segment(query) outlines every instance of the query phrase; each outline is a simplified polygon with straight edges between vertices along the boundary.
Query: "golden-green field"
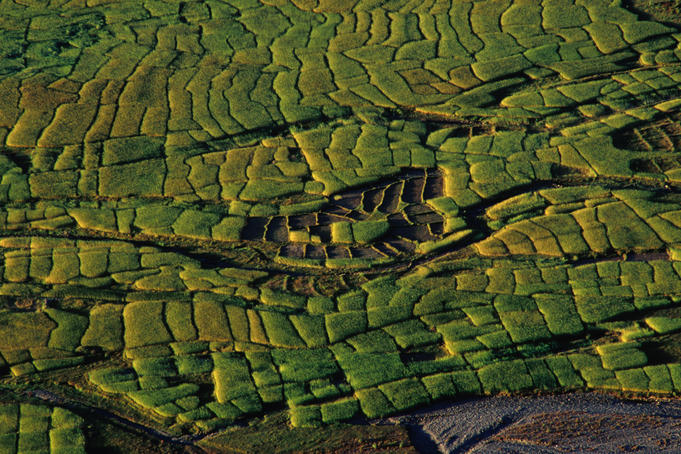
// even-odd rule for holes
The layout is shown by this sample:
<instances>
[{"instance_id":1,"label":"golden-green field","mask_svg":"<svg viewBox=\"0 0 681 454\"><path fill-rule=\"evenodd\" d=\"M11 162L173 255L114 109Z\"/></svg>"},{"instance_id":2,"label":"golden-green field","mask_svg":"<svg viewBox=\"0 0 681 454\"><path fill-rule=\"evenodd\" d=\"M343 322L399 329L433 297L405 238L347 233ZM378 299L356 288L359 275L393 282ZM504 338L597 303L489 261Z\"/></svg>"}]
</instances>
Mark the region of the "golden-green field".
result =
<instances>
[{"instance_id":1,"label":"golden-green field","mask_svg":"<svg viewBox=\"0 0 681 454\"><path fill-rule=\"evenodd\" d=\"M0 453L159 452L272 452L280 450L343 452L414 452L404 429L366 425L366 421L469 395L584 389L674 395L681 390L681 30L651 6L651 16L612 0L0 0Z\"/></svg>"}]
</instances>

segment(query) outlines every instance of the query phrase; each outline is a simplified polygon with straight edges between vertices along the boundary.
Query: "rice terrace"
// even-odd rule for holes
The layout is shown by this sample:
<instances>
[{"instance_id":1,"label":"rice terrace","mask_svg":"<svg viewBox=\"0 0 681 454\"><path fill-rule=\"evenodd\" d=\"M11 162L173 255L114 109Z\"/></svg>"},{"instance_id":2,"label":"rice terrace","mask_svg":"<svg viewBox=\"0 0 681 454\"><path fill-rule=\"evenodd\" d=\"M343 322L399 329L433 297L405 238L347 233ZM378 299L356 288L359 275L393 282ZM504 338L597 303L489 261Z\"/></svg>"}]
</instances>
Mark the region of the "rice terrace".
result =
<instances>
[{"instance_id":1,"label":"rice terrace","mask_svg":"<svg viewBox=\"0 0 681 454\"><path fill-rule=\"evenodd\" d=\"M641 0L0 0L0 454L161 453L461 453L681 452L681 128L681 1Z\"/></svg>"}]
</instances>

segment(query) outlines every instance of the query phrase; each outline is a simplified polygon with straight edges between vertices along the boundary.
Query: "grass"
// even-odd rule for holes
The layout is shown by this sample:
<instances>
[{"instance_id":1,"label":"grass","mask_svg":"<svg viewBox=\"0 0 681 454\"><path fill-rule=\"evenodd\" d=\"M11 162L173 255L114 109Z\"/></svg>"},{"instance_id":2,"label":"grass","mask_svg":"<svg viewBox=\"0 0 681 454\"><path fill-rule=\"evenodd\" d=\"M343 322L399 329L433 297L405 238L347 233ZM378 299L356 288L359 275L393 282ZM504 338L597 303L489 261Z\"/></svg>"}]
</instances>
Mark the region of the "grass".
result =
<instances>
[{"instance_id":1,"label":"grass","mask_svg":"<svg viewBox=\"0 0 681 454\"><path fill-rule=\"evenodd\" d=\"M3 434L6 434L17 431L19 427L19 410L18 406L14 405L4 405L0 407L0 416L2 419L2 425L0 425Z\"/></svg>"},{"instance_id":2,"label":"grass","mask_svg":"<svg viewBox=\"0 0 681 454\"><path fill-rule=\"evenodd\" d=\"M72 171L65 171L61 172L57 172L35 175L29 178L29 183L31 190L31 195L34 197L48 198L61 197L73 197L77 195L77 174Z\"/></svg>"},{"instance_id":3,"label":"grass","mask_svg":"<svg viewBox=\"0 0 681 454\"><path fill-rule=\"evenodd\" d=\"M312 314L322 314L331 312L335 309L335 304L332 299L327 297L321 296L314 296L307 299L307 311Z\"/></svg>"},{"instance_id":4,"label":"grass","mask_svg":"<svg viewBox=\"0 0 681 454\"><path fill-rule=\"evenodd\" d=\"M362 289L358 289L339 295L336 299L336 305L339 312L354 311L360 311L366 308L367 300L367 294Z\"/></svg>"},{"instance_id":5,"label":"grass","mask_svg":"<svg viewBox=\"0 0 681 454\"><path fill-rule=\"evenodd\" d=\"M573 335L577 334L583 330L583 325L570 298L557 295L535 295L534 299L546 322L548 329L555 335Z\"/></svg>"},{"instance_id":6,"label":"grass","mask_svg":"<svg viewBox=\"0 0 681 454\"><path fill-rule=\"evenodd\" d=\"M422 380L422 381L431 397L436 400L438 399L452 397L456 396L457 391L451 378L450 374L443 373L425 377Z\"/></svg>"},{"instance_id":7,"label":"grass","mask_svg":"<svg viewBox=\"0 0 681 454\"><path fill-rule=\"evenodd\" d=\"M193 303L193 319L197 329L199 339L212 341L223 340L230 341L233 339L225 310L223 304L216 301L204 300L202 301L197 301Z\"/></svg>"},{"instance_id":8,"label":"grass","mask_svg":"<svg viewBox=\"0 0 681 454\"><path fill-rule=\"evenodd\" d=\"M315 405L308 406L300 406L292 408L290 411L291 424L295 427L310 428L318 427L320 425L321 415L320 407Z\"/></svg>"},{"instance_id":9,"label":"grass","mask_svg":"<svg viewBox=\"0 0 681 454\"><path fill-rule=\"evenodd\" d=\"M275 346L286 347L304 347L306 344L300 337L289 319L283 314L277 312L261 311L260 315L268 339L271 344Z\"/></svg>"},{"instance_id":10,"label":"grass","mask_svg":"<svg viewBox=\"0 0 681 454\"><path fill-rule=\"evenodd\" d=\"M301 308L306 306L306 297L292 293L274 291L268 288L262 288L260 296L261 300L266 304L277 306L281 306L297 308Z\"/></svg>"},{"instance_id":11,"label":"grass","mask_svg":"<svg viewBox=\"0 0 681 454\"><path fill-rule=\"evenodd\" d=\"M525 365L522 360L516 360L490 364L481 368L478 372L478 376L483 388L486 393L490 393L502 391L519 391L525 389L531 388L533 384L532 378L529 374Z\"/></svg>"},{"instance_id":12,"label":"grass","mask_svg":"<svg viewBox=\"0 0 681 454\"><path fill-rule=\"evenodd\" d=\"M287 182L284 186L280 181L261 179L259 180L253 180L249 181L239 195L239 198L243 200L250 201L266 200L287 195L289 194L301 192L303 188L303 183L292 181Z\"/></svg>"},{"instance_id":13,"label":"grass","mask_svg":"<svg viewBox=\"0 0 681 454\"><path fill-rule=\"evenodd\" d=\"M366 389L358 390L356 394L362 411L369 418L383 417L395 411L395 407L390 402L384 394L378 388L368 388Z\"/></svg>"},{"instance_id":14,"label":"grass","mask_svg":"<svg viewBox=\"0 0 681 454\"><path fill-rule=\"evenodd\" d=\"M96 4L97 20L84 17L77 1L39 9L7 4L7 54L0 61L0 137L6 145L0 160L0 362L11 390L28 380L38 389L107 394L106 408L175 434L216 432L200 442L210 450L272 451L281 449L364 452L373 441L354 440L355 434L382 433L383 428L338 424L362 414L373 419L456 396L583 388L669 393L680 388L677 310L681 290L675 245L681 238L678 194L673 184L677 176L678 44L670 26L642 19L622 5L566 1L436 3L412 14L389 3L315 2L251 2L124 5ZM75 453L101 442L75 426L46 426L44 417L17 436L16 415L9 412L0 444ZM398 445L379 437L373 450L401 452Z\"/></svg>"},{"instance_id":15,"label":"grass","mask_svg":"<svg viewBox=\"0 0 681 454\"><path fill-rule=\"evenodd\" d=\"M80 345L80 341L88 326L88 321L87 317L73 313L47 308L45 311L51 319L57 323L57 328L52 331L48 343L48 347L70 351L74 350Z\"/></svg>"},{"instance_id":16,"label":"grass","mask_svg":"<svg viewBox=\"0 0 681 454\"><path fill-rule=\"evenodd\" d=\"M218 224L213 226L211 230L211 235L213 239L221 241L234 241L240 239L241 231L245 224L245 218L233 216L223 217Z\"/></svg>"},{"instance_id":17,"label":"grass","mask_svg":"<svg viewBox=\"0 0 681 454\"><path fill-rule=\"evenodd\" d=\"M681 328L681 324L679 319L659 316L655 317L649 317L645 319L646 324L651 328L658 334L666 334L677 331Z\"/></svg>"},{"instance_id":18,"label":"grass","mask_svg":"<svg viewBox=\"0 0 681 454\"><path fill-rule=\"evenodd\" d=\"M345 340L359 352L393 352L398 350L397 346L392 337L382 330L372 330L366 333L361 333Z\"/></svg>"},{"instance_id":19,"label":"grass","mask_svg":"<svg viewBox=\"0 0 681 454\"><path fill-rule=\"evenodd\" d=\"M22 452L34 450L44 452L64 452L85 453L85 438L82 431L83 419L69 411L62 408L28 404L2 404L0 408L0 414L3 418L3 429L0 435L0 445L6 452L16 452L17 448Z\"/></svg>"},{"instance_id":20,"label":"grass","mask_svg":"<svg viewBox=\"0 0 681 454\"><path fill-rule=\"evenodd\" d=\"M327 403L321 405L321 409L322 421L326 423L332 423L349 419L359 412L359 407L357 399L353 398L346 398L343 399Z\"/></svg>"},{"instance_id":21,"label":"grass","mask_svg":"<svg viewBox=\"0 0 681 454\"><path fill-rule=\"evenodd\" d=\"M170 358L140 358L133 361L133 367L139 376L172 377L177 375L177 370L175 366L175 362Z\"/></svg>"},{"instance_id":22,"label":"grass","mask_svg":"<svg viewBox=\"0 0 681 454\"><path fill-rule=\"evenodd\" d=\"M192 320L192 305L188 303L180 301L168 301L165 305L164 319L169 328L174 339L178 341L189 341L197 338L197 331Z\"/></svg>"},{"instance_id":23,"label":"grass","mask_svg":"<svg viewBox=\"0 0 681 454\"><path fill-rule=\"evenodd\" d=\"M365 331L367 327L367 315L362 311L352 311L348 312L328 314L325 317L325 323L330 343L333 343L346 338L354 334L360 333Z\"/></svg>"},{"instance_id":24,"label":"grass","mask_svg":"<svg viewBox=\"0 0 681 454\"><path fill-rule=\"evenodd\" d=\"M143 407L150 408L158 407L171 402L177 399L196 393L198 390L198 386L191 384L182 384L177 386L156 390L142 391L144 390L129 393L130 398L136 403Z\"/></svg>"},{"instance_id":25,"label":"grass","mask_svg":"<svg viewBox=\"0 0 681 454\"><path fill-rule=\"evenodd\" d=\"M362 389L404 377L408 374L407 370L399 357L398 353L343 353L335 355L341 369L345 374L352 387L356 389Z\"/></svg>"},{"instance_id":26,"label":"grass","mask_svg":"<svg viewBox=\"0 0 681 454\"><path fill-rule=\"evenodd\" d=\"M328 350L320 349L313 350L276 350L272 352L274 362L279 366L279 372L284 382L304 382L332 375L337 372L338 369L332 355Z\"/></svg>"},{"instance_id":27,"label":"grass","mask_svg":"<svg viewBox=\"0 0 681 454\"><path fill-rule=\"evenodd\" d=\"M389 302L400 289L401 288L394 284L394 279L388 275L387 277L376 279L368 282L362 286L363 290L367 292L366 307L370 308L382 306Z\"/></svg>"},{"instance_id":28,"label":"grass","mask_svg":"<svg viewBox=\"0 0 681 454\"><path fill-rule=\"evenodd\" d=\"M617 298L593 296L575 297L577 310L583 322L590 323L600 322L631 311L633 310L633 306L631 302L624 298Z\"/></svg>"},{"instance_id":29,"label":"grass","mask_svg":"<svg viewBox=\"0 0 681 454\"><path fill-rule=\"evenodd\" d=\"M160 157L161 153L161 140L145 137L132 137L128 138L110 139L104 142L103 147L102 160L102 164L106 166L116 164Z\"/></svg>"},{"instance_id":30,"label":"grass","mask_svg":"<svg viewBox=\"0 0 681 454\"><path fill-rule=\"evenodd\" d=\"M648 389L649 379L642 368L632 368L634 369L617 370L615 373L617 379L622 386L622 389L634 391L647 391Z\"/></svg>"},{"instance_id":31,"label":"grass","mask_svg":"<svg viewBox=\"0 0 681 454\"><path fill-rule=\"evenodd\" d=\"M476 76L484 82L486 82L497 79L517 73L532 66L532 64L521 54L512 56L501 58L495 60L482 62L477 62L471 65L471 69Z\"/></svg>"},{"instance_id":32,"label":"grass","mask_svg":"<svg viewBox=\"0 0 681 454\"><path fill-rule=\"evenodd\" d=\"M422 322L415 320L410 320L385 327L384 330L393 337L398 345L404 349L438 343L442 337L437 333L426 330Z\"/></svg>"},{"instance_id":33,"label":"grass","mask_svg":"<svg viewBox=\"0 0 681 454\"><path fill-rule=\"evenodd\" d=\"M66 429L52 429L49 434L50 442L50 452L69 451L76 453L85 453L85 438L82 432L79 428L70 428Z\"/></svg>"},{"instance_id":34,"label":"grass","mask_svg":"<svg viewBox=\"0 0 681 454\"><path fill-rule=\"evenodd\" d=\"M351 449L358 449L362 446L369 446L376 442L376 446L400 453L407 452L411 445L405 429L400 426L354 425L336 425L324 427L291 427L286 424L286 416L281 413L276 413L271 416L242 431L223 433L200 443L208 449L220 450L235 449L255 450L259 449L274 450L283 445L295 450L306 451L317 449L339 449L350 444ZM296 412L308 412L303 408L318 408L310 411L312 420L320 420L319 406L296 407ZM373 440L369 444L357 440Z\"/></svg>"},{"instance_id":35,"label":"grass","mask_svg":"<svg viewBox=\"0 0 681 454\"><path fill-rule=\"evenodd\" d=\"M310 348L319 347L327 344L327 335L325 329L324 318L319 315L293 315L289 318L300 336Z\"/></svg>"},{"instance_id":36,"label":"grass","mask_svg":"<svg viewBox=\"0 0 681 454\"><path fill-rule=\"evenodd\" d=\"M114 232L118 230L116 224L115 212L113 210L99 209L89 209L75 208L69 210L69 215L74 218L81 228Z\"/></svg>"},{"instance_id":37,"label":"grass","mask_svg":"<svg viewBox=\"0 0 681 454\"><path fill-rule=\"evenodd\" d=\"M341 393L336 386L331 383L329 379L317 379L310 381L310 391L317 399L324 400L336 397Z\"/></svg>"},{"instance_id":38,"label":"grass","mask_svg":"<svg viewBox=\"0 0 681 454\"><path fill-rule=\"evenodd\" d=\"M635 343L625 343L621 344L607 344L598 346L597 350L601 357L604 369L614 370L627 369L646 365L648 361L647 356L643 351L639 350L639 345Z\"/></svg>"},{"instance_id":39,"label":"grass","mask_svg":"<svg viewBox=\"0 0 681 454\"><path fill-rule=\"evenodd\" d=\"M37 371L43 371L47 370L58 369L77 366L85 362L85 358L81 356L75 356L77 357L57 358L36 359L33 361L33 365Z\"/></svg>"},{"instance_id":40,"label":"grass","mask_svg":"<svg viewBox=\"0 0 681 454\"><path fill-rule=\"evenodd\" d=\"M374 241L379 238L387 232L389 228L389 225L387 221L362 221L351 224L354 241L358 243L368 243Z\"/></svg>"},{"instance_id":41,"label":"grass","mask_svg":"<svg viewBox=\"0 0 681 454\"><path fill-rule=\"evenodd\" d=\"M146 196L163 194L162 186L164 178L165 166L165 162L160 159L149 159L151 160L142 161L135 163L116 165L106 167L102 167L99 171L99 186L98 190L101 195L107 197Z\"/></svg>"},{"instance_id":42,"label":"grass","mask_svg":"<svg viewBox=\"0 0 681 454\"><path fill-rule=\"evenodd\" d=\"M532 378L534 386L539 389L543 389L550 390L558 387L558 383L555 376L551 371L543 360L535 359L537 360L526 360L525 364Z\"/></svg>"},{"instance_id":43,"label":"grass","mask_svg":"<svg viewBox=\"0 0 681 454\"><path fill-rule=\"evenodd\" d=\"M111 385L114 384L135 382L135 386L137 377L133 369L106 368L102 369L99 369L92 371L88 374L88 379L99 386Z\"/></svg>"},{"instance_id":44,"label":"grass","mask_svg":"<svg viewBox=\"0 0 681 454\"><path fill-rule=\"evenodd\" d=\"M372 328L386 326L401 321L409 319L412 314L412 307L409 305L395 305L397 306L392 306L373 309L367 311L368 326Z\"/></svg>"},{"instance_id":45,"label":"grass","mask_svg":"<svg viewBox=\"0 0 681 454\"><path fill-rule=\"evenodd\" d=\"M49 443L48 432L23 432L23 431L19 433L17 447L17 452L23 452L35 450L39 451L42 447L43 450Z\"/></svg>"},{"instance_id":46,"label":"grass","mask_svg":"<svg viewBox=\"0 0 681 454\"><path fill-rule=\"evenodd\" d=\"M513 342L505 330L500 330L477 336L476 340L483 344L486 347L490 349L500 349L512 346Z\"/></svg>"},{"instance_id":47,"label":"grass","mask_svg":"<svg viewBox=\"0 0 681 454\"><path fill-rule=\"evenodd\" d=\"M119 350L124 346L123 333L122 306L113 304L102 304L93 308L90 314L88 327L81 340L82 346L99 346L106 350L111 351Z\"/></svg>"},{"instance_id":48,"label":"grass","mask_svg":"<svg viewBox=\"0 0 681 454\"><path fill-rule=\"evenodd\" d=\"M659 365L652 365L644 367L643 369L646 375L650 380L648 384L648 389L653 392L669 393L674 390L674 386L672 382L669 370L666 365L661 364Z\"/></svg>"},{"instance_id":49,"label":"grass","mask_svg":"<svg viewBox=\"0 0 681 454\"><path fill-rule=\"evenodd\" d=\"M517 343L521 343L541 340L550 338L551 334L547 328L545 321L541 313L533 311L513 311L511 312L499 312L499 317L504 327L508 332L512 340Z\"/></svg>"},{"instance_id":50,"label":"grass","mask_svg":"<svg viewBox=\"0 0 681 454\"><path fill-rule=\"evenodd\" d=\"M249 324L245 308L230 305L226 305L225 308L233 334L236 340L247 342L249 341Z\"/></svg>"},{"instance_id":51,"label":"grass","mask_svg":"<svg viewBox=\"0 0 681 454\"><path fill-rule=\"evenodd\" d=\"M629 43L636 43L652 36L669 33L672 29L669 27L659 23L646 21L638 21L634 22L626 22L619 24L625 40Z\"/></svg>"},{"instance_id":52,"label":"grass","mask_svg":"<svg viewBox=\"0 0 681 454\"><path fill-rule=\"evenodd\" d=\"M38 313L31 313L25 314L6 311L0 311L0 334L1 344L4 349L11 350L42 346L47 346L50 332L57 325L44 314Z\"/></svg>"},{"instance_id":53,"label":"grass","mask_svg":"<svg viewBox=\"0 0 681 454\"><path fill-rule=\"evenodd\" d=\"M130 348L153 344L171 342L173 339L168 331L167 331L163 322L163 303L159 302L137 302L126 305L123 311L123 317L125 329L124 334L124 340L126 348Z\"/></svg>"},{"instance_id":54,"label":"grass","mask_svg":"<svg viewBox=\"0 0 681 454\"><path fill-rule=\"evenodd\" d=\"M410 378L380 385L379 388L398 411L416 407L430 402L430 397L422 383L419 380Z\"/></svg>"},{"instance_id":55,"label":"grass","mask_svg":"<svg viewBox=\"0 0 681 454\"><path fill-rule=\"evenodd\" d=\"M220 219L219 215L212 213L193 210L184 210L171 226L175 234L197 238L211 238L211 231L218 223Z\"/></svg>"},{"instance_id":56,"label":"grass","mask_svg":"<svg viewBox=\"0 0 681 454\"><path fill-rule=\"evenodd\" d=\"M255 388L250 377L248 366L244 358L228 353L214 353L212 356L214 364L212 375L215 385L215 394L218 402L223 404L233 399L250 395L255 393Z\"/></svg>"}]
</instances>

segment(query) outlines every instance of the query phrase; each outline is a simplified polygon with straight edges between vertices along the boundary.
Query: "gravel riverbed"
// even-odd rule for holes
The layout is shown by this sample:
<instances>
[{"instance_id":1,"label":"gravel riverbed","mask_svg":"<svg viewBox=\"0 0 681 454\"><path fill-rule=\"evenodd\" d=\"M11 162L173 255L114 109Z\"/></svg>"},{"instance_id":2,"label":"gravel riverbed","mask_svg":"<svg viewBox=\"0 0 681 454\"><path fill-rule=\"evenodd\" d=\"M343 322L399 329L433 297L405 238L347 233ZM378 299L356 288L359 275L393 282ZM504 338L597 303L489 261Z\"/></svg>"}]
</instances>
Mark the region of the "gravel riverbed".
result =
<instances>
[{"instance_id":1,"label":"gravel riverbed","mask_svg":"<svg viewBox=\"0 0 681 454\"><path fill-rule=\"evenodd\" d=\"M681 401L667 398L647 399L624 399L600 393L569 393L560 395L538 396L500 396L468 399L426 408L420 411L384 419L383 423L399 423L408 426L415 446L422 452L461 453L613 453L622 452L651 453L681 453Z\"/></svg>"}]
</instances>

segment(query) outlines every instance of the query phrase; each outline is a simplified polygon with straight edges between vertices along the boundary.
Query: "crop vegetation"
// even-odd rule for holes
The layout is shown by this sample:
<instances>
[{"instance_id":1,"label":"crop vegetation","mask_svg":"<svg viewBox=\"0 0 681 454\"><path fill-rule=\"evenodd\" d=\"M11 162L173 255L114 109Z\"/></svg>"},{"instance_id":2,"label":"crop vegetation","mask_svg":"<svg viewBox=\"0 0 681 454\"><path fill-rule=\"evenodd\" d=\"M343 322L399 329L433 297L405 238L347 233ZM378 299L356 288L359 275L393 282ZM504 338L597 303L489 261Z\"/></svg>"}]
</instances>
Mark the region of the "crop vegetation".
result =
<instances>
[{"instance_id":1,"label":"crop vegetation","mask_svg":"<svg viewBox=\"0 0 681 454\"><path fill-rule=\"evenodd\" d=\"M0 386L17 391L0 404L0 452L81 453L92 442L77 411L23 400L20 383L42 384L53 393L86 396L88 405L108 406L144 424L181 433L206 433L236 427L216 437L221 447L268 423L267 416L296 433L323 433L355 418L378 418L464 395L592 389L662 394L681 393L681 355L676 347L681 329L681 192L681 39L676 25L644 19L618 2L561 0L478 2L287 2L198 0L176 4L160 2L2 2L0 22Z\"/></svg>"}]
</instances>

